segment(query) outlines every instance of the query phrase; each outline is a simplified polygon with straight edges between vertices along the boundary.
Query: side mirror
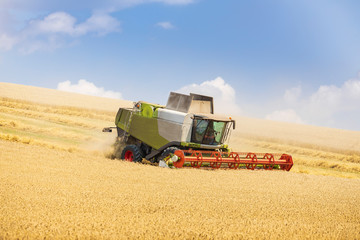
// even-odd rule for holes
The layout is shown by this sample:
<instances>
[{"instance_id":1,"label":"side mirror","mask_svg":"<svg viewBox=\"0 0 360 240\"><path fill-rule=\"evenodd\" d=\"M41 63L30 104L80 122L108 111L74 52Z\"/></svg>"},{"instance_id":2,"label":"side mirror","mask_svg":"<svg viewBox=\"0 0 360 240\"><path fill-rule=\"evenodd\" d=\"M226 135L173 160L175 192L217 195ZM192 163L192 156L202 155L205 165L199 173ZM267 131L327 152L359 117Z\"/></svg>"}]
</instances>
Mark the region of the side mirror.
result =
<instances>
[{"instance_id":1,"label":"side mirror","mask_svg":"<svg viewBox=\"0 0 360 240\"><path fill-rule=\"evenodd\" d=\"M235 120L230 121L233 123L233 129L235 129Z\"/></svg>"}]
</instances>

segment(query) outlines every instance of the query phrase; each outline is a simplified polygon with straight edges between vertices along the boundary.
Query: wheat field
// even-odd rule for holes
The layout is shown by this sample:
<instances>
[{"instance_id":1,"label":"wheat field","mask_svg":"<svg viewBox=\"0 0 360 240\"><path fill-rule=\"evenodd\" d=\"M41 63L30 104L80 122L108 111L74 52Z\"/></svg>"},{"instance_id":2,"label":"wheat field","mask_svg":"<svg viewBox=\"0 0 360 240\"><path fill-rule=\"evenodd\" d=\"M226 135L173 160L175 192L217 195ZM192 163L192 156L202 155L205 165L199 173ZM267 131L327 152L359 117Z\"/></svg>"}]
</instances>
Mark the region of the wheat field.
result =
<instances>
[{"instance_id":1,"label":"wheat field","mask_svg":"<svg viewBox=\"0 0 360 240\"><path fill-rule=\"evenodd\" d=\"M283 152L292 154L295 164L291 172L275 171L174 169L167 169L106 158L115 135L101 132L104 126L112 126L117 108L131 106L131 102L86 96L52 90L6 83L0 83L0 239L76 239L260 239L320 239L360 239L360 132L284 123L235 116L238 128L233 132L230 144L234 151Z\"/></svg>"}]
</instances>

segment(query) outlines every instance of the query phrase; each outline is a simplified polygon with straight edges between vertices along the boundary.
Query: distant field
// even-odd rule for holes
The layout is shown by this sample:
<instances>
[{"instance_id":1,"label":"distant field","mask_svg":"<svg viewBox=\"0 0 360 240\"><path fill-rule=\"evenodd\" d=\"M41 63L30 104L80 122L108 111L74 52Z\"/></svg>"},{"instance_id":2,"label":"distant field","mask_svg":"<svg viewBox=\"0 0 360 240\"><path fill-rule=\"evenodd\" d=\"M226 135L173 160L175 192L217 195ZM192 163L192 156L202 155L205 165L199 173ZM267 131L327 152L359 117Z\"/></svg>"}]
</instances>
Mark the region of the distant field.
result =
<instances>
[{"instance_id":1,"label":"distant field","mask_svg":"<svg viewBox=\"0 0 360 240\"><path fill-rule=\"evenodd\" d=\"M290 172L272 171L168 169L108 159L104 155L109 151L115 135L101 132L103 126L112 126L117 108L121 106L130 107L132 102L93 97L13 84L0 83L0 239L28 238L32 239L47 238L132 238L150 239L189 238L197 239L216 238L314 238L360 239L360 132L340 130L246 118L236 116L237 126L230 143L233 150L259 152L284 152L292 155L295 165Z\"/></svg>"},{"instance_id":2,"label":"distant field","mask_svg":"<svg viewBox=\"0 0 360 240\"><path fill-rule=\"evenodd\" d=\"M0 83L0 138L20 142L28 142L39 145L46 145L56 148L69 149L102 150L104 146L109 146L113 139L111 134L102 134L101 129L106 126L113 126L114 117L119 107L132 107L130 101L101 98L76 94L47 89L4 83ZM270 152L287 153L293 156L295 164L291 171L295 172L351 178L360 178L360 132L303 125L240 117L235 117L238 126L231 136L230 145L234 151L251 152Z\"/></svg>"},{"instance_id":3,"label":"distant field","mask_svg":"<svg viewBox=\"0 0 360 240\"><path fill-rule=\"evenodd\" d=\"M67 106L83 108L90 109L95 109L103 111L116 111L120 105L126 107L132 107L132 103L131 101L103 98L60 91L56 90L16 84L8 83L4 83L0 82L0 97L29 101L36 103L43 104L53 105L58 106Z\"/></svg>"},{"instance_id":4,"label":"distant field","mask_svg":"<svg viewBox=\"0 0 360 240\"><path fill-rule=\"evenodd\" d=\"M234 150L244 151L267 152L275 152L288 153L292 155L295 163L291 171L295 172L351 178L360 178L360 132L301 125L256 119L241 118L237 118L239 129L233 133L230 145L234 147Z\"/></svg>"}]
</instances>

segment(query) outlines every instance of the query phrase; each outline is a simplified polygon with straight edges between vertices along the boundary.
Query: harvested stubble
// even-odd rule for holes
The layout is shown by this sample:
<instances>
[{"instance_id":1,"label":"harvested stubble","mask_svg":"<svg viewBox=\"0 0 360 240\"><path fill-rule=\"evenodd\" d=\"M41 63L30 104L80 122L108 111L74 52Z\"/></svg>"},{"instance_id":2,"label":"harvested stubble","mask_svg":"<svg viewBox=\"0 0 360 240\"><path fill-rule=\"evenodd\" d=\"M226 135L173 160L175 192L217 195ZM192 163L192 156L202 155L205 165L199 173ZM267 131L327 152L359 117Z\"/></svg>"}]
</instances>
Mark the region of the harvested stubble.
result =
<instances>
[{"instance_id":1,"label":"harvested stubble","mask_svg":"<svg viewBox=\"0 0 360 240\"><path fill-rule=\"evenodd\" d=\"M28 101L5 98L0 98L0 139L45 146L52 148L63 149L72 149L101 143L98 142L103 142L104 136L101 132L102 126L113 125L114 112L82 108L60 106L44 104L37 104Z\"/></svg>"},{"instance_id":2,"label":"harvested stubble","mask_svg":"<svg viewBox=\"0 0 360 240\"><path fill-rule=\"evenodd\" d=\"M47 104L61 106L68 106L80 108L93 109L103 110L110 111L117 111L118 107L121 105L125 107L132 107L132 102L130 101L114 99L97 97L66 92L49 89L10 83L0 82L0 97L24 100L42 104Z\"/></svg>"},{"instance_id":3,"label":"harvested stubble","mask_svg":"<svg viewBox=\"0 0 360 240\"><path fill-rule=\"evenodd\" d=\"M147 239L192 238L196 239L209 238L331 238L354 239L360 238L360 181L356 180L273 171L211 171L192 169L173 170L109 159L84 153L71 153L4 141L0 141L1 166L0 177L0 238L97 238L140 238Z\"/></svg>"}]
</instances>

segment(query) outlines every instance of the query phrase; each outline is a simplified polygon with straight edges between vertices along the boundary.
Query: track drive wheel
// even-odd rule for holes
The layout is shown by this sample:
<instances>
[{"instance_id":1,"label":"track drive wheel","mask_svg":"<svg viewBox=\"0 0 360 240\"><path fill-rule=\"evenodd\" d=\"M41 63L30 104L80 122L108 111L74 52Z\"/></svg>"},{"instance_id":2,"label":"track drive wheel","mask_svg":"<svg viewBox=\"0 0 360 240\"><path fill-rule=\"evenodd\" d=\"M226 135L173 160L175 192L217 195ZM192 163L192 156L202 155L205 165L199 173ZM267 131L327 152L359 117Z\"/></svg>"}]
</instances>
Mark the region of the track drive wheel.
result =
<instances>
[{"instance_id":1,"label":"track drive wheel","mask_svg":"<svg viewBox=\"0 0 360 240\"><path fill-rule=\"evenodd\" d=\"M170 157L170 158L174 155L178 156L178 161L174 162L173 161L173 166L177 168L179 168L183 167L184 161L184 155L183 151L179 149L176 147L169 147L163 151L157 161L164 160Z\"/></svg>"},{"instance_id":2,"label":"track drive wheel","mask_svg":"<svg viewBox=\"0 0 360 240\"><path fill-rule=\"evenodd\" d=\"M142 160L142 155L140 150L138 146L136 145L127 145L123 150L121 155L121 159L124 159L125 161L134 162L141 162Z\"/></svg>"}]
</instances>

